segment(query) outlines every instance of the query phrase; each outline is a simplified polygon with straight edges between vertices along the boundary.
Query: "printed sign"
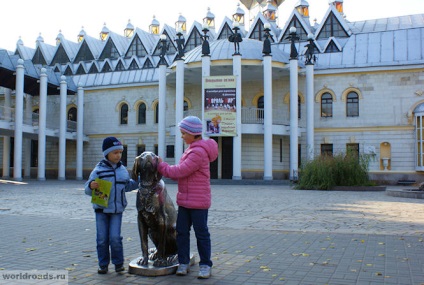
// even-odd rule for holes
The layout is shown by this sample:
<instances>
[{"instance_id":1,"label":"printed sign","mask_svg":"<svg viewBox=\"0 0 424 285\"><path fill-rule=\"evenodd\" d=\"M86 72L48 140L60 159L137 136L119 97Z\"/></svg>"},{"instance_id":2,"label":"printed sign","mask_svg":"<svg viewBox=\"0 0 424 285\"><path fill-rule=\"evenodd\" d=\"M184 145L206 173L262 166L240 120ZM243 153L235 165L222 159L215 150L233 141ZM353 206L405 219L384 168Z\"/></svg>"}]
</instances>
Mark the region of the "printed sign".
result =
<instances>
[{"instance_id":1,"label":"printed sign","mask_svg":"<svg viewBox=\"0 0 424 285\"><path fill-rule=\"evenodd\" d=\"M236 94L236 76L212 76L204 78L204 118L206 126L206 134L209 136L236 136L237 132L236 127L236 113L237 109Z\"/></svg>"}]
</instances>

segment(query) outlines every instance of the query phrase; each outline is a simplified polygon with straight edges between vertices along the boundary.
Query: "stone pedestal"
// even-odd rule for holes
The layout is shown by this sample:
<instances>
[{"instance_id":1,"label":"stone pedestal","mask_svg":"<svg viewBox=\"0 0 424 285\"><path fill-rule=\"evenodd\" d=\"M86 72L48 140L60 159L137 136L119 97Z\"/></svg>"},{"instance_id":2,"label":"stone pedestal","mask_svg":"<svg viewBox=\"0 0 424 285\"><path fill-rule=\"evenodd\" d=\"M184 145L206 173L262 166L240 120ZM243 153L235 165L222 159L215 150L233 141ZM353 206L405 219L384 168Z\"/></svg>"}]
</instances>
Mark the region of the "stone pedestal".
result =
<instances>
[{"instance_id":1,"label":"stone pedestal","mask_svg":"<svg viewBox=\"0 0 424 285\"><path fill-rule=\"evenodd\" d=\"M144 276L148 276L152 277L157 276L163 276L168 275L175 274L179 264L178 263L174 265L166 267L157 267L153 266L153 261L149 261L147 266L143 266L138 264L138 261L142 258L140 257L133 260L129 263L128 273L133 274ZM194 255L190 255L190 266L194 265L195 261Z\"/></svg>"}]
</instances>

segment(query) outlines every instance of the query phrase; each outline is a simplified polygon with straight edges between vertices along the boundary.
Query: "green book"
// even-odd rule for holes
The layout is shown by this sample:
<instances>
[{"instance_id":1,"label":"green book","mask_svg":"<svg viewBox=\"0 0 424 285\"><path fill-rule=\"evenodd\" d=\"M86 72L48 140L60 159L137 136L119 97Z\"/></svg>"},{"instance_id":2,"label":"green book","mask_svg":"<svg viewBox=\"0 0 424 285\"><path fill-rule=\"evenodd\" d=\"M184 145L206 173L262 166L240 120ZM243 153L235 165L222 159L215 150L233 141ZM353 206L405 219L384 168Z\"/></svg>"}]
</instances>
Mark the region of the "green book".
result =
<instances>
[{"instance_id":1,"label":"green book","mask_svg":"<svg viewBox=\"0 0 424 285\"><path fill-rule=\"evenodd\" d=\"M92 198L91 202L95 204L97 204L104 207L108 207L108 203L110 195L112 184L113 183L109 181L96 178L95 180L99 185L98 189L93 189L92 192Z\"/></svg>"}]
</instances>

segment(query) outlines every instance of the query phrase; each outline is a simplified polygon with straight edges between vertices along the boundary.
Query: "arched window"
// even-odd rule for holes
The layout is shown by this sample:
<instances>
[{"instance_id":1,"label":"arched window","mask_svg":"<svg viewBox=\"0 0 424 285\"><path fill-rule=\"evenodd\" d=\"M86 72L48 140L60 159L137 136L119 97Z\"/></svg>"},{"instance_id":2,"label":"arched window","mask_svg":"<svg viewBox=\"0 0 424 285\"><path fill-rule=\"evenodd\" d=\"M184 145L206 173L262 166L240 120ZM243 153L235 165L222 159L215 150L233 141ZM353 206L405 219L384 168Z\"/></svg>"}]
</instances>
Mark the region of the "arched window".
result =
<instances>
[{"instance_id":1,"label":"arched window","mask_svg":"<svg viewBox=\"0 0 424 285\"><path fill-rule=\"evenodd\" d=\"M155 107L155 123L158 123L159 117L159 103L157 103Z\"/></svg>"},{"instance_id":2,"label":"arched window","mask_svg":"<svg viewBox=\"0 0 424 285\"><path fill-rule=\"evenodd\" d=\"M301 98L302 97L298 96L298 119L301 119Z\"/></svg>"},{"instance_id":3,"label":"arched window","mask_svg":"<svg viewBox=\"0 0 424 285\"><path fill-rule=\"evenodd\" d=\"M128 105L126 104L122 104L121 108L120 109L120 124L128 124Z\"/></svg>"},{"instance_id":4,"label":"arched window","mask_svg":"<svg viewBox=\"0 0 424 285\"><path fill-rule=\"evenodd\" d=\"M260 96L257 101L257 119L264 119L264 96Z\"/></svg>"},{"instance_id":5,"label":"arched window","mask_svg":"<svg viewBox=\"0 0 424 285\"><path fill-rule=\"evenodd\" d=\"M346 104L346 116L349 117L355 117L359 116L359 97L357 93L355 92L351 92L347 95Z\"/></svg>"},{"instance_id":6,"label":"arched window","mask_svg":"<svg viewBox=\"0 0 424 285\"><path fill-rule=\"evenodd\" d=\"M67 117L69 121L73 121L76 122L77 120L77 109L76 107L72 107L68 110L68 114Z\"/></svg>"},{"instance_id":7,"label":"arched window","mask_svg":"<svg viewBox=\"0 0 424 285\"><path fill-rule=\"evenodd\" d=\"M415 169L418 171L424 171L424 103L419 104L414 110L415 124L415 141L416 139L415 148L415 157L416 155Z\"/></svg>"},{"instance_id":8,"label":"arched window","mask_svg":"<svg viewBox=\"0 0 424 285\"><path fill-rule=\"evenodd\" d=\"M145 103L141 103L138 107L138 124L146 124L146 105Z\"/></svg>"},{"instance_id":9,"label":"arched window","mask_svg":"<svg viewBox=\"0 0 424 285\"><path fill-rule=\"evenodd\" d=\"M321 117L332 117L332 112L333 98L331 94L329 93L324 93L321 97Z\"/></svg>"}]
</instances>

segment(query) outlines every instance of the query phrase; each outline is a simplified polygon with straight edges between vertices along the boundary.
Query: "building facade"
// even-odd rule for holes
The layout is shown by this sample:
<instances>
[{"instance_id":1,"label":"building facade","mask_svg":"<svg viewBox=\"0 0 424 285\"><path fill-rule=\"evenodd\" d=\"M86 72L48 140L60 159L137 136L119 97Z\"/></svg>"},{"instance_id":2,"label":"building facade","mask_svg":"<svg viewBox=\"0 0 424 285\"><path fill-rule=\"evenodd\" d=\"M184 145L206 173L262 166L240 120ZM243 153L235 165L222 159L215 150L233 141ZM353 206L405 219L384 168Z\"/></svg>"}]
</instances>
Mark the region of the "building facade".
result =
<instances>
[{"instance_id":1,"label":"building facade","mask_svg":"<svg viewBox=\"0 0 424 285\"><path fill-rule=\"evenodd\" d=\"M200 22L196 22L189 28L184 17L180 16L173 27L161 24L154 18L148 32L137 28L129 22L122 36L104 26L98 38L91 37L82 30L75 43L58 34L56 46L47 45L39 36L35 49L27 47L19 40L15 52L0 50L0 81L3 105L0 126L3 167L3 177L60 178L85 178L101 157L101 146L104 136L117 136L125 146L123 161L131 170L133 158L145 150L153 151L171 163L177 163L184 149L176 123L186 115L204 116L204 78L212 76L235 76L237 83L236 136L213 136L219 143L220 156L211 168L212 177L220 179L295 179L302 163L318 155L344 153L351 151L369 158L370 179L392 183L401 180L421 180L424 163L423 121L424 109L424 14L351 22L344 16L343 5L341 1L330 1L328 9L320 23L310 23L308 2L300 0L283 26L277 24L278 10L283 1L239 1L250 11L248 17L240 7L218 27L210 10ZM240 40L234 42L235 34L240 34Z\"/></svg>"}]
</instances>

